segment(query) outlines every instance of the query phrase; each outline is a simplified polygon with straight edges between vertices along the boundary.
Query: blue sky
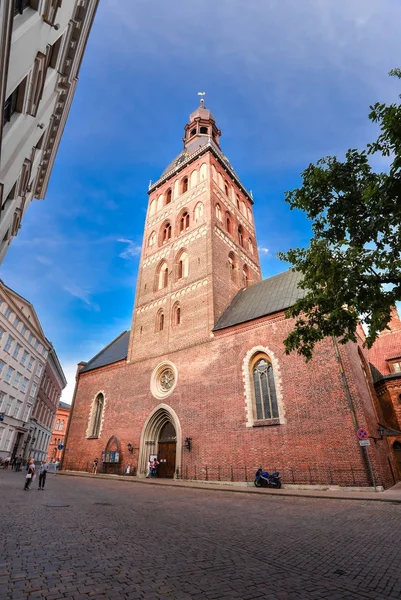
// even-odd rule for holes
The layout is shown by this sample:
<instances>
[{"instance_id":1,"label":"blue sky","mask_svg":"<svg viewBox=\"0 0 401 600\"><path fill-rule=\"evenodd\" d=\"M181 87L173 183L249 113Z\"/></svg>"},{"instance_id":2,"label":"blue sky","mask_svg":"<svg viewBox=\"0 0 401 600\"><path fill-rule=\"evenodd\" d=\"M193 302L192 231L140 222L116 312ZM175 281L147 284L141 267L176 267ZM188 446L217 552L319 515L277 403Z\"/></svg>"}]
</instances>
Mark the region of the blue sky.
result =
<instances>
[{"instance_id":1,"label":"blue sky","mask_svg":"<svg viewBox=\"0 0 401 600\"><path fill-rule=\"evenodd\" d=\"M206 106L211 109L223 134L221 145L246 187L254 192L255 218L264 278L288 268L275 257L277 251L308 244L310 229L302 214L291 212L284 201L284 191L300 184L299 173L310 163L327 154L341 155L349 147L361 147L376 134L367 117L369 105L377 100L395 101L399 92L395 81L386 76L390 69L399 65L401 8L399 0L191 0L123 0L101 0L82 66L79 84L54 167L46 199L31 204L18 237L14 240L1 268L1 279L34 304L48 338L54 343L69 382L63 400L71 401L77 361L87 360L123 330L130 327L149 180L156 180L169 162L181 150L183 130L190 112L198 105L197 91L207 91Z\"/></svg>"}]
</instances>

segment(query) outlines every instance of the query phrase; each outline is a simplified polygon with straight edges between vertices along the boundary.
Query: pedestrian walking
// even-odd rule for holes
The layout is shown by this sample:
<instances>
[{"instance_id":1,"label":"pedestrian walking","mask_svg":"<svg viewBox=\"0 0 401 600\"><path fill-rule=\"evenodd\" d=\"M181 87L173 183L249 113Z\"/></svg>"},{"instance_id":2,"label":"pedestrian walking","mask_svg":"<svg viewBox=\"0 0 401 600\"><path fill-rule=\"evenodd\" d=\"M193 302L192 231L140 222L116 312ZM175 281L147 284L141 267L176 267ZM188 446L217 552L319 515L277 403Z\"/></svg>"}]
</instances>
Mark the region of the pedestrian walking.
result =
<instances>
[{"instance_id":1,"label":"pedestrian walking","mask_svg":"<svg viewBox=\"0 0 401 600\"><path fill-rule=\"evenodd\" d=\"M95 474L97 473L98 463L98 458L95 458L93 462L93 473Z\"/></svg>"},{"instance_id":2,"label":"pedestrian walking","mask_svg":"<svg viewBox=\"0 0 401 600\"><path fill-rule=\"evenodd\" d=\"M157 469L160 463L159 462L157 459L158 458L154 458L151 465L152 469L151 475L152 477L156 477L157 473Z\"/></svg>"},{"instance_id":3,"label":"pedestrian walking","mask_svg":"<svg viewBox=\"0 0 401 600\"><path fill-rule=\"evenodd\" d=\"M24 491L28 491L33 480L35 472L35 467L34 460L35 459L31 458L28 463L27 472L26 476L25 481Z\"/></svg>"},{"instance_id":4,"label":"pedestrian walking","mask_svg":"<svg viewBox=\"0 0 401 600\"><path fill-rule=\"evenodd\" d=\"M45 483L46 481L46 477L48 469L48 465L43 460L40 465L39 472L39 485L38 490L44 490Z\"/></svg>"},{"instance_id":5,"label":"pedestrian walking","mask_svg":"<svg viewBox=\"0 0 401 600\"><path fill-rule=\"evenodd\" d=\"M9 463L10 465L10 460L11 460L10 456L7 456L4 461L4 469L8 469Z\"/></svg>"},{"instance_id":6,"label":"pedestrian walking","mask_svg":"<svg viewBox=\"0 0 401 600\"><path fill-rule=\"evenodd\" d=\"M152 461L149 459L147 466L147 469L146 478L149 478L151 476L152 470Z\"/></svg>"},{"instance_id":7,"label":"pedestrian walking","mask_svg":"<svg viewBox=\"0 0 401 600\"><path fill-rule=\"evenodd\" d=\"M20 454L16 459L15 464L15 471L17 472L21 470L22 460L22 458Z\"/></svg>"}]
</instances>

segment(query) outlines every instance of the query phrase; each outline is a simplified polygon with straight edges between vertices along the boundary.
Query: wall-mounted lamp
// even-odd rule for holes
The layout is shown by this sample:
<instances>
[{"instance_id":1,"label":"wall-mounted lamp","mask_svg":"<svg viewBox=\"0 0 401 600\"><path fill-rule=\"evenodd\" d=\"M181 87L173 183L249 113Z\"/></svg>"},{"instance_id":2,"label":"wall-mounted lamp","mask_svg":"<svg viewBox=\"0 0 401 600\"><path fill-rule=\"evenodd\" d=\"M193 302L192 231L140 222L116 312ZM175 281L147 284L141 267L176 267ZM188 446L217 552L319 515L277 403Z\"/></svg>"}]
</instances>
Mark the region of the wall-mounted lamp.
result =
<instances>
[{"instance_id":1,"label":"wall-mounted lamp","mask_svg":"<svg viewBox=\"0 0 401 600\"><path fill-rule=\"evenodd\" d=\"M44 123L40 123L36 126L40 129L44 129L45 128L45 124Z\"/></svg>"},{"instance_id":2,"label":"wall-mounted lamp","mask_svg":"<svg viewBox=\"0 0 401 600\"><path fill-rule=\"evenodd\" d=\"M57 24L53 25L53 27L57 32L60 28L60 24L59 23L55 23Z\"/></svg>"},{"instance_id":3,"label":"wall-mounted lamp","mask_svg":"<svg viewBox=\"0 0 401 600\"><path fill-rule=\"evenodd\" d=\"M185 440L184 445L184 449L191 451L192 442L192 438L190 437L186 437Z\"/></svg>"},{"instance_id":4,"label":"wall-mounted lamp","mask_svg":"<svg viewBox=\"0 0 401 600\"><path fill-rule=\"evenodd\" d=\"M379 426L377 430L377 432L379 436L378 438L372 436L372 440L373 439L375 443L380 440L383 440L384 438L385 429L380 423Z\"/></svg>"},{"instance_id":5,"label":"wall-mounted lamp","mask_svg":"<svg viewBox=\"0 0 401 600\"><path fill-rule=\"evenodd\" d=\"M130 443L128 443L127 447L129 452L132 453L134 449L133 445Z\"/></svg>"}]
</instances>

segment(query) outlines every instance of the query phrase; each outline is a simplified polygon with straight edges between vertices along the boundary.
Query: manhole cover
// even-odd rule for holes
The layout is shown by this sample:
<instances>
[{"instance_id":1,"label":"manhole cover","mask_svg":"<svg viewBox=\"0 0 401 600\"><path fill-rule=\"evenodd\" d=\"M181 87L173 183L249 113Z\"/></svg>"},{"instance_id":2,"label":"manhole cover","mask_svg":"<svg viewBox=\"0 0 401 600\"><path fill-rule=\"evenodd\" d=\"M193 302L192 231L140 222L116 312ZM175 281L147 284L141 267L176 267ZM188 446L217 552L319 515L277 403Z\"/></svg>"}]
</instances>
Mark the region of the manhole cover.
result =
<instances>
[{"instance_id":1,"label":"manhole cover","mask_svg":"<svg viewBox=\"0 0 401 600\"><path fill-rule=\"evenodd\" d=\"M95 502L94 505L103 506L112 506L112 503L104 502Z\"/></svg>"},{"instance_id":2,"label":"manhole cover","mask_svg":"<svg viewBox=\"0 0 401 600\"><path fill-rule=\"evenodd\" d=\"M345 575L346 573L347 572L341 569L338 569L334 571L334 574L341 575Z\"/></svg>"},{"instance_id":3,"label":"manhole cover","mask_svg":"<svg viewBox=\"0 0 401 600\"><path fill-rule=\"evenodd\" d=\"M44 506L49 507L61 508L64 507L68 507L71 505L67 504L53 503L51 504L47 504Z\"/></svg>"}]
</instances>

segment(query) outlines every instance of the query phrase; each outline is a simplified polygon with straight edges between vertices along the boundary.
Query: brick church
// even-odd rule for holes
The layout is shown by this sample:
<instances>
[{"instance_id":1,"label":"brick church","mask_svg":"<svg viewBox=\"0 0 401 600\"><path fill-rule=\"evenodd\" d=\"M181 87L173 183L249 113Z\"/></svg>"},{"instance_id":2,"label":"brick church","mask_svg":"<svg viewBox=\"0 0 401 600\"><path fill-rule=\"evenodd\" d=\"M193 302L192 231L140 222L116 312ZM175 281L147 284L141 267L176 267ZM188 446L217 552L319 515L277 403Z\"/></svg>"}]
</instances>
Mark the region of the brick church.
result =
<instances>
[{"instance_id":1,"label":"brick church","mask_svg":"<svg viewBox=\"0 0 401 600\"><path fill-rule=\"evenodd\" d=\"M342 345L329 338L319 344L310 363L294 353L286 357L283 342L294 322L285 318L285 312L303 292L297 287L300 275L290 270L262 281L253 215L253 200L219 146L221 133L212 114L201 102L185 127L184 148L149 189L149 200L131 329L122 333L87 363L79 363L63 465L64 469L87 470L98 457L100 471L145 476L149 459L156 455L160 463L157 476L217 481L252 481L257 467L280 470L284 484L333 484L345 486L390 486L401 477L400 468L387 435L398 436L399 424L393 410L388 423L371 374L368 352L363 348L363 330L359 330L359 342ZM368 430L371 444L361 448L356 434L361 427Z\"/></svg>"}]
</instances>

